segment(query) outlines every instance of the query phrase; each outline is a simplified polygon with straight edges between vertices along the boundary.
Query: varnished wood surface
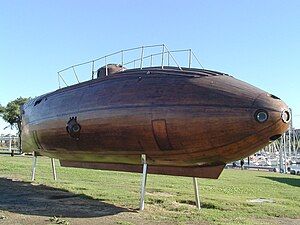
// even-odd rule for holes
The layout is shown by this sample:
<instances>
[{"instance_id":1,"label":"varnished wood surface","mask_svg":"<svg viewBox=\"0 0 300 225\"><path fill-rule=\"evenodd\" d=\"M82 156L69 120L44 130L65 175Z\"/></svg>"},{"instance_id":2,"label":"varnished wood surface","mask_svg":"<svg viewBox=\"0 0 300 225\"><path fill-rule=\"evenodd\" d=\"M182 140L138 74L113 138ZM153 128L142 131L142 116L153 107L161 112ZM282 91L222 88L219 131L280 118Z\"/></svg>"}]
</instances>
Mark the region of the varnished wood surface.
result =
<instances>
[{"instance_id":1,"label":"varnished wood surface","mask_svg":"<svg viewBox=\"0 0 300 225\"><path fill-rule=\"evenodd\" d=\"M34 99L24 107L23 124L23 150L27 152L37 151L41 154L67 161L140 164L140 154L146 154L150 165L180 166L213 165L221 165L252 154L269 143L269 138L274 135L281 134L288 129L288 124L282 121L281 112L288 107L282 101L271 97L265 92L248 84L229 76L222 75L209 71L183 72L173 69L160 70L156 69L144 69L142 70L129 70L100 79L87 82L62 89ZM81 128L79 140L70 137L66 130L66 125L70 118L76 116ZM265 109L269 115L268 121L264 123L259 123L253 118L257 109Z\"/></svg>"}]
</instances>

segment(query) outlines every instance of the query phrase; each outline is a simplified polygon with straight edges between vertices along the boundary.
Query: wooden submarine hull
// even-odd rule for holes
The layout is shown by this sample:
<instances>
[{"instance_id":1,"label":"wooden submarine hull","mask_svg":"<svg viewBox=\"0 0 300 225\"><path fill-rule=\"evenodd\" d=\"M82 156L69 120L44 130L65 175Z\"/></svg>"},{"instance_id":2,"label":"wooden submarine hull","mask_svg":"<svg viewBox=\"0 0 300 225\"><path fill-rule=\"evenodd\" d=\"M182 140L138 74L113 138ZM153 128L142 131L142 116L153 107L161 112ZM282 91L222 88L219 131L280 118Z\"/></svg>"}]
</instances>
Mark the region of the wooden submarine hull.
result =
<instances>
[{"instance_id":1,"label":"wooden submarine hull","mask_svg":"<svg viewBox=\"0 0 300 225\"><path fill-rule=\"evenodd\" d=\"M126 70L112 75L74 85L37 97L24 105L22 119L22 144L24 152L31 152L59 159L62 166L142 172L141 155L145 153L147 161L149 173L212 178L218 177L226 163L241 159L254 153L277 138L288 129L289 114L287 105L278 98L246 83L224 74L207 70L170 68L150 68ZM257 121L257 113L261 110L267 113L267 120L263 122ZM71 123L78 125L74 133L70 133L68 129Z\"/></svg>"}]
</instances>

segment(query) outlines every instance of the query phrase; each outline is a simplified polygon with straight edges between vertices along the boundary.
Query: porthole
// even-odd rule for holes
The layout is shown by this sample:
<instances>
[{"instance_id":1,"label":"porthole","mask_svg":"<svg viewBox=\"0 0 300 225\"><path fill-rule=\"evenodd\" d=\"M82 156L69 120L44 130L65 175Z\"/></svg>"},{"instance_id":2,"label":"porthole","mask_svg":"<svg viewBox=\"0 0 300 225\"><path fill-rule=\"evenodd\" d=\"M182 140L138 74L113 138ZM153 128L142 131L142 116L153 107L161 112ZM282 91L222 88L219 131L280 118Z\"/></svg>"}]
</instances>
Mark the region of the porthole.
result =
<instances>
[{"instance_id":1,"label":"porthole","mask_svg":"<svg viewBox=\"0 0 300 225\"><path fill-rule=\"evenodd\" d=\"M258 123L263 123L267 121L268 119L268 113L264 110L257 110L255 114L255 117L256 121L260 122Z\"/></svg>"},{"instance_id":2,"label":"porthole","mask_svg":"<svg viewBox=\"0 0 300 225\"><path fill-rule=\"evenodd\" d=\"M290 120L290 115L289 111L285 110L283 111L282 112L281 117L284 123L288 123Z\"/></svg>"},{"instance_id":3,"label":"porthole","mask_svg":"<svg viewBox=\"0 0 300 225\"><path fill-rule=\"evenodd\" d=\"M69 121L68 121L66 126L66 130L72 138L77 139L75 140L79 140L79 139L81 128L80 124L77 121L77 117L70 117Z\"/></svg>"}]
</instances>

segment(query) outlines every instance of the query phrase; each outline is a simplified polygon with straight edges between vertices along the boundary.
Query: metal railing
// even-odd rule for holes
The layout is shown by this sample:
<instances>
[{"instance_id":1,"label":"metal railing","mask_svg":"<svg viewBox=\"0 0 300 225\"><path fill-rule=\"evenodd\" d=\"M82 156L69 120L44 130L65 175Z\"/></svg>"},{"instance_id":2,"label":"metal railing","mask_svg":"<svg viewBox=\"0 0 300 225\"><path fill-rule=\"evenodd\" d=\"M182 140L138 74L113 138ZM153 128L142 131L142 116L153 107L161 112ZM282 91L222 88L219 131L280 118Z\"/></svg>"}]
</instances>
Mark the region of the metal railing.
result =
<instances>
[{"instance_id":1,"label":"metal railing","mask_svg":"<svg viewBox=\"0 0 300 225\"><path fill-rule=\"evenodd\" d=\"M19 137L12 136L8 135L10 136L0 136L0 153L13 153L13 152L18 154L20 153L19 142Z\"/></svg>"},{"instance_id":2,"label":"metal railing","mask_svg":"<svg viewBox=\"0 0 300 225\"><path fill-rule=\"evenodd\" d=\"M88 65L91 71L91 79L95 78L94 76L100 66L96 67L97 62L102 62L106 69L105 74L107 77L108 73L108 61L114 57L118 56L118 62L121 66L125 66L129 69L133 69L138 68L142 69L148 67L158 66L164 69L164 66L174 66L181 70L183 69L179 64L174 55L178 53L183 53L187 54L187 68L191 68L193 59L204 69L204 68L195 54L192 49L170 50L165 44L158 45L150 45L133 48L118 51L95 59L81 63L70 66L57 72L58 76L58 84L61 89L61 82L66 86L68 86L67 82L64 78L64 73L71 71L76 79L77 83L80 83L79 77L77 72L77 68ZM134 52L139 55L133 59L125 60L125 56ZM153 60L157 57L161 58L160 59L158 64ZM144 53L149 50L153 51L147 54ZM145 66L148 59L149 62L148 66ZM158 49L160 51L154 51Z\"/></svg>"}]
</instances>

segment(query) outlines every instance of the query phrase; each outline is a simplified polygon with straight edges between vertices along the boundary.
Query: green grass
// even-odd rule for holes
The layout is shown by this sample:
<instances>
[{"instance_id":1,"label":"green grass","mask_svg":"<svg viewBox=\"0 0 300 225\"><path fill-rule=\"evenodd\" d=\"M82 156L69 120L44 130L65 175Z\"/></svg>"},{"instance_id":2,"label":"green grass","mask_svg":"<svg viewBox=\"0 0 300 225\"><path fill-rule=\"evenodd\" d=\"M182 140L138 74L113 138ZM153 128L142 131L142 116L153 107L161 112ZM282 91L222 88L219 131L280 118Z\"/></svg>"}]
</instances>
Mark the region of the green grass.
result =
<instances>
[{"instance_id":1,"label":"green grass","mask_svg":"<svg viewBox=\"0 0 300 225\"><path fill-rule=\"evenodd\" d=\"M194 205L194 196L192 178L155 175L148 175L145 205L145 211L141 213L147 222L175 222L180 224L204 222L211 224L261 224L265 220L267 225L278 218L300 218L300 177L291 175L257 171L224 170L218 180L198 179L202 209L198 211ZM132 209L138 209L141 174L69 168L64 168L57 165L58 181L53 181L50 164L50 159L39 156L35 183L43 184L68 191L121 207ZM30 181L31 163L31 157L13 157L1 155L0 160L0 176L20 179L24 181ZM248 200L259 198L273 199L274 203L249 203ZM118 224L130 224L133 222L119 221Z\"/></svg>"}]
</instances>

